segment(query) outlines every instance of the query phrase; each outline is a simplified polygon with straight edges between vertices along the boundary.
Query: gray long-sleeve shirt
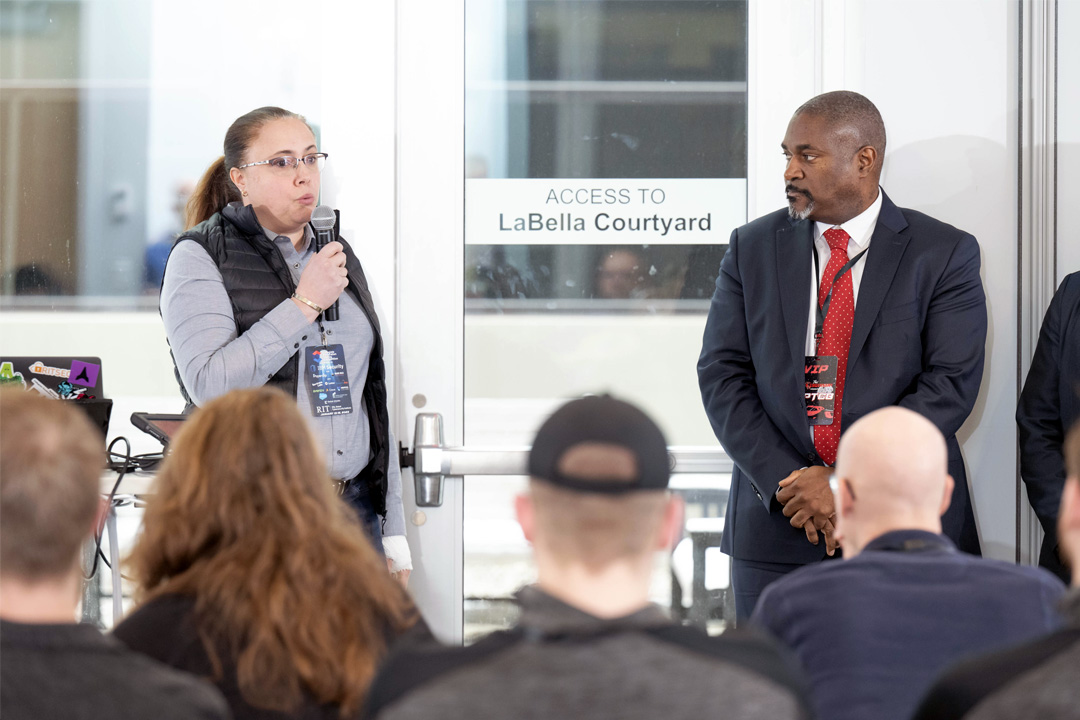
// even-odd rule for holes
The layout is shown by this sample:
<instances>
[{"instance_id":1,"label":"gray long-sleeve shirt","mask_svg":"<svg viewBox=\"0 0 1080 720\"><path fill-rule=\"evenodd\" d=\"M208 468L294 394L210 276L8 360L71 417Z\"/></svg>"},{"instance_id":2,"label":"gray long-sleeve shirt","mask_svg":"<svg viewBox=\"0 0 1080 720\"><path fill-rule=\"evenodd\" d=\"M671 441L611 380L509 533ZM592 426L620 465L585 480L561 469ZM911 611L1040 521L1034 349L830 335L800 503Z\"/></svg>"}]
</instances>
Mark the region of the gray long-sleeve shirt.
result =
<instances>
[{"instance_id":1,"label":"gray long-sleeve shirt","mask_svg":"<svg viewBox=\"0 0 1080 720\"><path fill-rule=\"evenodd\" d=\"M175 361L188 393L198 405L231 390L262 385L296 353L321 342L320 326L326 330L326 344L342 344L350 388L364 388L374 338L371 325L357 301L346 291L339 298L339 320L309 323L301 310L288 298L239 336L231 304L220 273L212 258L196 242L180 242L173 250L167 263L161 294L161 312ZM324 448L328 470L334 479L354 478L371 459L369 420L358 393L352 397L353 412L345 415L314 417L310 393L302 367L298 369L297 403ZM391 431L384 536L403 536L405 532L399 464L393 448L397 446ZM299 251L288 237L266 232L285 260L295 283L315 253L311 230L307 229Z\"/></svg>"}]
</instances>

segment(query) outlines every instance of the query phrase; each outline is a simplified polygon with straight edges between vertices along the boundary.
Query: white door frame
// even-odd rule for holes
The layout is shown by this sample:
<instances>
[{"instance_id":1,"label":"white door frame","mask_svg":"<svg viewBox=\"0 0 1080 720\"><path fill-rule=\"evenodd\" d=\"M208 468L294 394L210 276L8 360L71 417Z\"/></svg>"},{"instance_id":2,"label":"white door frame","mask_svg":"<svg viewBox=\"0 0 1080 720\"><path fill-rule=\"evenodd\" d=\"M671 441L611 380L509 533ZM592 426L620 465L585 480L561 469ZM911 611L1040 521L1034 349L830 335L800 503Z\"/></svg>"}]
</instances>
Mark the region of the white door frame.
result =
<instances>
[{"instance_id":1,"label":"white door frame","mask_svg":"<svg viewBox=\"0 0 1080 720\"><path fill-rule=\"evenodd\" d=\"M399 2L397 6L397 217L398 239L397 286L397 385L394 397L399 441L410 446L416 415L423 411L443 414L445 442L456 445L462 444L463 401L464 145L464 0L440 0L436 2ZM444 483L442 507L416 509L411 471L402 473L406 523L414 564L410 589L432 630L446 642L461 642L463 625L463 566L462 488L460 480Z\"/></svg>"}]
</instances>

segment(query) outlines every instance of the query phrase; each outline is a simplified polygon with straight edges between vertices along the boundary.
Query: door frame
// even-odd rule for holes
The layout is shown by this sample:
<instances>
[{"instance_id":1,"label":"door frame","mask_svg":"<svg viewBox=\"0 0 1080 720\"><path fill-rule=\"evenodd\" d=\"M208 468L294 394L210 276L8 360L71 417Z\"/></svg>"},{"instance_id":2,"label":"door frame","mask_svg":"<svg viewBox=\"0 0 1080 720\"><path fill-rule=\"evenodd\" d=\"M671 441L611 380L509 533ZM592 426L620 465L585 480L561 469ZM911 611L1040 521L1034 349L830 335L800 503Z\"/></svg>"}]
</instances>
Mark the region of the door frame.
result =
<instances>
[{"instance_id":1,"label":"door frame","mask_svg":"<svg viewBox=\"0 0 1080 720\"><path fill-rule=\"evenodd\" d=\"M417 413L438 411L443 417L445 443L461 446L463 425L464 301L464 8L464 0L443 0L429 3L398 2L397 6L396 49L397 91L397 229L398 233L396 337L410 340L397 343L394 398L396 425L401 443L410 446ZM414 561L410 590L433 632L445 642L461 643L463 628L463 489L460 479L444 482L442 507L416 508L412 472L405 469L402 478L407 534Z\"/></svg>"},{"instance_id":2,"label":"door frame","mask_svg":"<svg viewBox=\"0 0 1080 720\"><path fill-rule=\"evenodd\" d=\"M462 446L464 413L464 236L465 0L440 0L436 2L398 2L396 18L396 154L397 238L395 337L404 340L395 345L393 407L398 440L410 447L417 414L436 411L443 416L445 444ZM763 14L757 2L748 2L748 218L775 209L779 202L778 163L767 162L772 153L779 159L778 145L791 110L790 97L812 97L830 77L824 60L826 43L804 43L807 27L819 28L823 7L814 0L783 0L786 12ZM407 532L415 566L409 588L434 633L444 641L461 643L463 631L463 490L460 478L444 482L442 507L416 508L412 472L406 469L402 475ZM812 64L818 71L793 79L788 62ZM754 32L766 22L768 33Z\"/></svg>"}]
</instances>

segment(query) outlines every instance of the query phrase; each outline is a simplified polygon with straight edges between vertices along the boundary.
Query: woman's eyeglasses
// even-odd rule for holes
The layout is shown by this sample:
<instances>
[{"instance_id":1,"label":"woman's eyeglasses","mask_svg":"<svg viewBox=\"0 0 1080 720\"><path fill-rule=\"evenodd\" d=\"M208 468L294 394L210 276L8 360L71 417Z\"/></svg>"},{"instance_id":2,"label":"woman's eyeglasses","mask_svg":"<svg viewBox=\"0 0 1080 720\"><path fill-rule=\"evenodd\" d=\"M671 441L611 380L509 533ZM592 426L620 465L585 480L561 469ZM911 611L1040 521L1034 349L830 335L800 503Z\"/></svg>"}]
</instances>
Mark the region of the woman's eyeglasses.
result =
<instances>
[{"instance_id":1,"label":"woman's eyeglasses","mask_svg":"<svg viewBox=\"0 0 1080 720\"><path fill-rule=\"evenodd\" d=\"M245 164L237 167L240 169L260 165L268 165L274 169L283 170L295 169L301 164L310 169L321 171L325 165L328 154L320 152L321 153L312 153L299 158L292 156L280 156L261 161Z\"/></svg>"}]
</instances>

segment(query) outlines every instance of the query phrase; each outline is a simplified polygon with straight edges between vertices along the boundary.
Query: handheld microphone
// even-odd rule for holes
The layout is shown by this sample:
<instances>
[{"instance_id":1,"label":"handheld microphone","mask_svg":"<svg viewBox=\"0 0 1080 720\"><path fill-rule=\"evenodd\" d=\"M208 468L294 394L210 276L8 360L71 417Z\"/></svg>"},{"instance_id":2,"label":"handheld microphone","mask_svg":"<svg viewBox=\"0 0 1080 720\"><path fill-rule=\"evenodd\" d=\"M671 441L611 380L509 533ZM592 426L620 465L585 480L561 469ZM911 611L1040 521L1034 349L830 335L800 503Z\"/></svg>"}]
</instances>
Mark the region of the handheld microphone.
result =
<instances>
[{"instance_id":1,"label":"handheld microphone","mask_svg":"<svg viewBox=\"0 0 1080 720\"><path fill-rule=\"evenodd\" d=\"M315 251L319 252L330 242L336 240L335 227L337 223L337 215L333 209L325 205L319 205L312 211L311 224L315 232ZM323 311L323 316L326 321L338 321L338 301L336 301Z\"/></svg>"}]
</instances>

